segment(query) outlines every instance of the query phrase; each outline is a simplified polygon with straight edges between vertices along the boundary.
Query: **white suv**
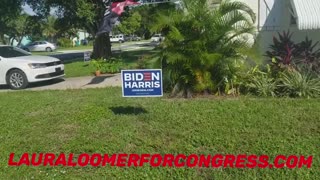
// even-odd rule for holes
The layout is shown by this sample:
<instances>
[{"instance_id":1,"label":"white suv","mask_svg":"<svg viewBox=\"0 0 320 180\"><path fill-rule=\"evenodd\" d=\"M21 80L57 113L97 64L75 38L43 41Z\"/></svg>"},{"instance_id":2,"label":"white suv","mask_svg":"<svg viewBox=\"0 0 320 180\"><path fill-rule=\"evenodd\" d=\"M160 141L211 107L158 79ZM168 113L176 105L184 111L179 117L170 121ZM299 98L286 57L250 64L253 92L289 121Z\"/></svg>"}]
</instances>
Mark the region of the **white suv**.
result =
<instances>
[{"instance_id":1,"label":"white suv","mask_svg":"<svg viewBox=\"0 0 320 180\"><path fill-rule=\"evenodd\" d=\"M27 87L29 83L36 82L44 81L64 77L64 66L60 60L52 57L44 56L31 56L31 54L21 49L15 47L9 46L0 46L0 85L3 84L3 85L7 84L13 89L23 89Z\"/></svg>"},{"instance_id":2,"label":"white suv","mask_svg":"<svg viewBox=\"0 0 320 180\"><path fill-rule=\"evenodd\" d=\"M125 42L125 38L124 35L120 34L121 35L110 36L110 40L112 43L117 42L117 43L121 43Z\"/></svg>"},{"instance_id":3,"label":"white suv","mask_svg":"<svg viewBox=\"0 0 320 180\"><path fill-rule=\"evenodd\" d=\"M151 37L151 41L156 42L161 42L165 39L164 38L161 34L156 34Z\"/></svg>"}]
</instances>

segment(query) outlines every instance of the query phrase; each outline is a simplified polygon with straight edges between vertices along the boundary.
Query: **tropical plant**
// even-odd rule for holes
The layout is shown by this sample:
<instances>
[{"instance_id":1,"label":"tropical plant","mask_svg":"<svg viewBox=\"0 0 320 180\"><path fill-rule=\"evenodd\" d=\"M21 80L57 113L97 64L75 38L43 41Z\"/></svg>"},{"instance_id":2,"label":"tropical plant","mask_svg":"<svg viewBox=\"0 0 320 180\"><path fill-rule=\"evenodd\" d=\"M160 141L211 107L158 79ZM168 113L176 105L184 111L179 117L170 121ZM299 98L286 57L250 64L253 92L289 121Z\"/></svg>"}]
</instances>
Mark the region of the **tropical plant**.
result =
<instances>
[{"instance_id":1,"label":"tropical plant","mask_svg":"<svg viewBox=\"0 0 320 180\"><path fill-rule=\"evenodd\" d=\"M104 65L106 62L106 60L105 60L101 58L102 59L93 59L90 61L90 65L94 67L96 71L101 71L103 69Z\"/></svg>"},{"instance_id":2,"label":"tropical plant","mask_svg":"<svg viewBox=\"0 0 320 180\"><path fill-rule=\"evenodd\" d=\"M279 38L273 37L273 43L270 47L270 51L266 51L266 56L269 57L276 73L288 69L297 69L298 66L302 66L306 68L306 67L316 72L320 71L320 49L315 49L319 43L319 42L314 43L306 37L306 39L299 43L295 43L292 39L293 33L287 32L283 32L282 34L278 33Z\"/></svg>"},{"instance_id":3,"label":"tropical plant","mask_svg":"<svg viewBox=\"0 0 320 180\"><path fill-rule=\"evenodd\" d=\"M153 57L149 55L144 55L140 57L137 62L136 69L146 69L148 66L148 61Z\"/></svg>"},{"instance_id":4,"label":"tropical plant","mask_svg":"<svg viewBox=\"0 0 320 180\"><path fill-rule=\"evenodd\" d=\"M58 46L68 48L69 47L73 47L72 41L70 39L66 38L60 38L57 40L57 44Z\"/></svg>"},{"instance_id":5,"label":"tropical plant","mask_svg":"<svg viewBox=\"0 0 320 180\"><path fill-rule=\"evenodd\" d=\"M125 18L122 18L121 25L120 23L117 27L120 32L126 34L130 35L136 33L139 29L141 25L141 20L142 18L139 12L132 12L129 17Z\"/></svg>"},{"instance_id":6,"label":"tropical plant","mask_svg":"<svg viewBox=\"0 0 320 180\"><path fill-rule=\"evenodd\" d=\"M167 37L162 45L162 51L163 57L161 58L164 71L170 78L171 82L174 86L172 93L174 95L182 93L184 97L191 97L193 92L210 92L217 91L219 88L224 89L224 83L219 83L229 76L230 72L228 68L233 64L234 60L242 57L240 50L248 46L248 35L253 34L254 28L252 24L255 20L255 16L252 10L248 6L241 2L225 0L217 7L210 9L207 5L207 0L200 0L196 1L188 0L183 0L184 8L185 9L158 15L156 21L151 30L154 32L161 32ZM218 65L226 70L216 72Z\"/></svg>"},{"instance_id":7,"label":"tropical plant","mask_svg":"<svg viewBox=\"0 0 320 180\"><path fill-rule=\"evenodd\" d=\"M124 65L123 61L121 60L123 59L111 58L107 60L106 60L103 65L103 72L106 73L118 73L123 69Z\"/></svg>"},{"instance_id":8,"label":"tropical plant","mask_svg":"<svg viewBox=\"0 0 320 180\"><path fill-rule=\"evenodd\" d=\"M278 38L274 37L273 38L273 44L269 46L271 50L266 52L266 56L269 57L273 64L274 64L279 67L286 66L290 65L293 61L293 58L295 54L295 44L292 39L292 35L294 35L288 31L286 33L285 31L281 34L282 33L278 33Z\"/></svg>"},{"instance_id":9,"label":"tropical plant","mask_svg":"<svg viewBox=\"0 0 320 180\"><path fill-rule=\"evenodd\" d=\"M320 72L320 49L314 49L318 46L319 42L318 42L313 43L313 41L308 39L308 37L306 37L305 40L295 45L297 53L296 52L297 56L295 59L295 63L302 66L306 67L315 72Z\"/></svg>"},{"instance_id":10,"label":"tropical plant","mask_svg":"<svg viewBox=\"0 0 320 180\"><path fill-rule=\"evenodd\" d=\"M270 66L267 66L267 71L265 72L261 71L258 66L257 66L253 68L248 72L247 72L244 78L244 82L243 84L248 93L253 94L259 96L266 97L270 96L274 97L276 96L277 82L272 76Z\"/></svg>"},{"instance_id":11,"label":"tropical plant","mask_svg":"<svg viewBox=\"0 0 320 180\"><path fill-rule=\"evenodd\" d=\"M55 24L57 19L53 16L49 16L46 20L44 24L43 25L43 33L46 38L50 41L53 42L53 38L55 37L58 32L58 31L55 26L57 25Z\"/></svg>"},{"instance_id":12,"label":"tropical plant","mask_svg":"<svg viewBox=\"0 0 320 180\"><path fill-rule=\"evenodd\" d=\"M291 70L293 71L286 71L281 73L280 84L278 85L282 90L283 95L286 95L292 97L308 97L306 98L315 97L319 97L320 95L320 77L317 75L315 75L311 72L304 71L300 72L296 70Z\"/></svg>"}]
</instances>

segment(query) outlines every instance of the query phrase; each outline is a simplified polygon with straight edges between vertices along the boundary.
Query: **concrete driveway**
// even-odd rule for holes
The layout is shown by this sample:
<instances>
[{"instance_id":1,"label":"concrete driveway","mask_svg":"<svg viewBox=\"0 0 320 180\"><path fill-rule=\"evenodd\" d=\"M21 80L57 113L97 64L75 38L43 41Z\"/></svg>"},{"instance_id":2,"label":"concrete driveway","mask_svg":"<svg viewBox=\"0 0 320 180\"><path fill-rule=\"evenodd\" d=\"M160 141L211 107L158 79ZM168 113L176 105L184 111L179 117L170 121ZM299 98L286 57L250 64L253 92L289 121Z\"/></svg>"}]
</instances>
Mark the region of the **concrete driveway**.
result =
<instances>
[{"instance_id":1,"label":"concrete driveway","mask_svg":"<svg viewBox=\"0 0 320 180\"><path fill-rule=\"evenodd\" d=\"M104 75L97 77L91 76L83 77L69 78L61 79L57 79L49 81L37 83L33 83L29 85L29 86L26 90L36 91L45 90L56 90L77 89L83 89L94 88L115 87L121 87L121 74L116 74L114 75ZM11 91L7 86L0 86L0 92L4 92Z\"/></svg>"}]
</instances>

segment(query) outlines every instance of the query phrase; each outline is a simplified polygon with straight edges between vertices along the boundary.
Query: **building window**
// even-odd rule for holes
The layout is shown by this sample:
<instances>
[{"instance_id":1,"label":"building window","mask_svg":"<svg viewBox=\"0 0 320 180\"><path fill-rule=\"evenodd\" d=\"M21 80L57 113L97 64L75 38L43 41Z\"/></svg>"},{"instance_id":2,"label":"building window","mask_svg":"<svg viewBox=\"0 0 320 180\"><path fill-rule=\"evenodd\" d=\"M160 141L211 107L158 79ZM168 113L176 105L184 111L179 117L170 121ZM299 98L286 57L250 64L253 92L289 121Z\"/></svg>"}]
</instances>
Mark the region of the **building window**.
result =
<instances>
[{"instance_id":1,"label":"building window","mask_svg":"<svg viewBox=\"0 0 320 180\"><path fill-rule=\"evenodd\" d=\"M289 8L290 16L290 25L297 25L297 21L295 15L295 14L292 7Z\"/></svg>"},{"instance_id":2,"label":"building window","mask_svg":"<svg viewBox=\"0 0 320 180\"><path fill-rule=\"evenodd\" d=\"M296 18L292 15L291 14L290 25L296 25L297 23Z\"/></svg>"}]
</instances>

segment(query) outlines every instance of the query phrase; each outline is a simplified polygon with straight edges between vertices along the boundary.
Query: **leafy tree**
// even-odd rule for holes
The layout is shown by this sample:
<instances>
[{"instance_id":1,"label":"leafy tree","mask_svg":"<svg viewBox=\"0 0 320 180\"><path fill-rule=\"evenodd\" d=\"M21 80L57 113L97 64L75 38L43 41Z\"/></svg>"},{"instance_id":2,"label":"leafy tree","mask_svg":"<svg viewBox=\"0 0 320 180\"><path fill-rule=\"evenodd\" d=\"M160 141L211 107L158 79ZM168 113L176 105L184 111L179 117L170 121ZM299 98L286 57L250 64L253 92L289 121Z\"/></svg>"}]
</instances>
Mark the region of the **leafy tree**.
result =
<instances>
[{"instance_id":1,"label":"leafy tree","mask_svg":"<svg viewBox=\"0 0 320 180\"><path fill-rule=\"evenodd\" d=\"M8 31L9 27L8 28L8 23L13 19L17 17L20 13L21 12L21 8L22 0L3 0L1 1L0 14L0 43L7 44L7 42L4 36Z\"/></svg>"},{"instance_id":2,"label":"leafy tree","mask_svg":"<svg viewBox=\"0 0 320 180\"><path fill-rule=\"evenodd\" d=\"M151 30L150 30L154 22L157 17L157 13L158 14L162 12L165 13L173 11L176 11L175 5L172 3L164 3L160 4L146 5L135 7L136 8L132 9L132 12L138 12L141 16L141 23L140 27L136 33L141 36L145 38L145 39L149 39L151 36Z\"/></svg>"},{"instance_id":3,"label":"leafy tree","mask_svg":"<svg viewBox=\"0 0 320 180\"><path fill-rule=\"evenodd\" d=\"M52 42L54 37L55 37L58 31L56 28L56 21L57 21L56 17L52 16L49 16L43 24L43 35Z\"/></svg>"},{"instance_id":4,"label":"leafy tree","mask_svg":"<svg viewBox=\"0 0 320 180\"><path fill-rule=\"evenodd\" d=\"M118 25L118 27L119 31L125 34L135 34L133 33L137 32L141 25L141 20L142 18L139 12L133 12L129 17L123 20L123 18L120 25Z\"/></svg>"},{"instance_id":5,"label":"leafy tree","mask_svg":"<svg viewBox=\"0 0 320 180\"><path fill-rule=\"evenodd\" d=\"M8 35L10 40L15 40L19 43L17 44L20 45L23 38L27 33L26 31L28 20L29 15L25 14L22 14L11 20L7 23L7 26L10 31L8 31L7 30L6 35Z\"/></svg>"},{"instance_id":6,"label":"leafy tree","mask_svg":"<svg viewBox=\"0 0 320 180\"><path fill-rule=\"evenodd\" d=\"M17 44L20 45L22 40L24 37L28 37L34 40L35 39L41 39L42 37L42 31L43 31L42 27L43 22L41 18L37 16L31 16L23 13L10 20L7 24L7 29L6 35L8 35L10 40L15 40L19 43Z\"/></svg>"},{"instance_id":7,"label":"leafy tree","mask_svg":"<svg viewBox=\"0 0 320 180\"><path fill-rule=\"evenodd\" d=\"M255 17L254 13L248 6L243 3L238 2L224 1L217 7L213 9L208 8L207 4L207 0L200 0L196 1L188 0L184 0L184 10L158 14L152 29L153 32L162 32L167 36L162 46L162 65L167 76L169 76L173 95L182 92L184 97L191 97L193 92L211 92L216 91L221 88L226 88L230 81L234 79L234 70L238 65L237 59L241 58L243 48L248 46L248 41L246 37L254 32L253 22L255 21Z\"/></svg>"},{"instance_id":8,"label":"leafy tree","mask_svg":"<svg viewBox=\"0 0 320 180\"><path fill-rule=\"evenodd\" d=\"M105 8L102 0L25 0L35 11L35 12L44 16L48 15L51 9L55 7L58 18L58 22L56 22L60 24L60 27L64 27L66 29L83 29L90 33L95 39L93 54L94 58L105 57L109 57L111 54L111 45L109 35L105 33L104 35L96 36L105 12ZM115 1L122 1L120 0L112 0Z\"/></svg>"}]
</instances>

